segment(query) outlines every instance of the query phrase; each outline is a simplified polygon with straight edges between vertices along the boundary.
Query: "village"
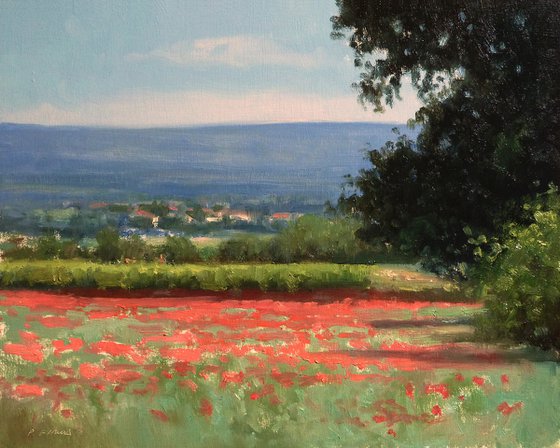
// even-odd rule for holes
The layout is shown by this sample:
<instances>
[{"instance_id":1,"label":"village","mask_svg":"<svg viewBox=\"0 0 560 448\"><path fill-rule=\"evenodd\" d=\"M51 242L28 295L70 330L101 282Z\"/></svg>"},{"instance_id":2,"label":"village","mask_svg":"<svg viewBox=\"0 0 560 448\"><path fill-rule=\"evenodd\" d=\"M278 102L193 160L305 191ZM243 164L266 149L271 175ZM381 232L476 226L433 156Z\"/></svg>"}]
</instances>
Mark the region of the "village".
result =
<instances>
[{"instance_id":1,"label":"village","mask_svg":"<svg viewBox=\"0 0 560 448\"><path fill-rule=\"evenodd\" d=\"M123 202L102 202L98 201L86 203L66 202L56 207L47 209L22 210L14 208L5 208L0 211L0 232L6 228L29 234L55 233L67 237L92 237L101 228L111 226L117 228L122 237L137 235L143 237L160 237L182 235L203 235L222 230L243 230L251 232L274 233L303 216L303 212L291 210L272 210L267 206L257 206L233 207L227 202L205 203L201 204L193 201L162 200L129 203Z\"/></svg>"}]
</instances>

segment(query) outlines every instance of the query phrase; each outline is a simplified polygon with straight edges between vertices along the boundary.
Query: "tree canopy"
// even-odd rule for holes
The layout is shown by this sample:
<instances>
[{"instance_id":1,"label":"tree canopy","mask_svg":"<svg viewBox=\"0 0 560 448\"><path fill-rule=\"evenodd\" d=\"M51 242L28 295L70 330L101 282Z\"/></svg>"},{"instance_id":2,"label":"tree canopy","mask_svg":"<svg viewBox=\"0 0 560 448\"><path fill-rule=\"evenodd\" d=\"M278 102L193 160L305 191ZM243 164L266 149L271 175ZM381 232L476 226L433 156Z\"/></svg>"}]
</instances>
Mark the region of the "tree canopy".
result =
<instances>
[{"instance_id":1,"label":"tree canopy","mask_svg":"<svg viewBox=\"0 0 560 448\"><path fill-rule=\"evenodd\" d=\"M411 81L424 105L416 114L415 122L423 127L415 143L403 136L367 154L372 166L352 180L354 191L343 198L343 203L360 213L364 219L363 236L367 238L383 238L416 253L421 253L450 263L470 260L473 252L468 240L478 234L495 235L506 221L519 221L525 217L521 205L524 200L548 189L549 183L560 185L560 45L560 2L553 0L482 0L442 2L438 0L338 0L339 14L332 18L334 38L347 38L355 53L355 65L361 68L360 80L355 83L361 101L380 111L398 101L401 85L406 78Z\"/></svg>"}]
</instances>

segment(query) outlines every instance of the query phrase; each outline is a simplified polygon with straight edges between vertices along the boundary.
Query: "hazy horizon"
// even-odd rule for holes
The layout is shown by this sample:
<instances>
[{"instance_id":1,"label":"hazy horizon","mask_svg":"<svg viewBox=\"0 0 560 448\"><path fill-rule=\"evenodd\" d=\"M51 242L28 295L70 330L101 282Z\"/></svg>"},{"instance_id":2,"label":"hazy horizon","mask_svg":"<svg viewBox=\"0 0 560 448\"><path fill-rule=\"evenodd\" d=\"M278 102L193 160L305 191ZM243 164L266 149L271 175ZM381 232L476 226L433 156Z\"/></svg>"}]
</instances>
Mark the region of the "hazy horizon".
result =
<instances>
[{"instance_id":1,"label":"hazy horizon","mask_svg":"<svg viewBox=\"0 0 560 448\"><path fill-rule=\"evenodd\" d=\"M230 194L256 198L268 195L303 196L317 201L336 200L346 174L354 175L367 164L364 159L365 149L378 147L395 136L391 130L395 127L413 136L417 132L402 125L371 123L332 123L281 123L246 125L218 125L163 128L133 128L0 124L0 201L5 205L30 200L37 202L87 199L124 198L140 195L154 198L179 196L190 197Z\"/></svg>"}]
</instances>

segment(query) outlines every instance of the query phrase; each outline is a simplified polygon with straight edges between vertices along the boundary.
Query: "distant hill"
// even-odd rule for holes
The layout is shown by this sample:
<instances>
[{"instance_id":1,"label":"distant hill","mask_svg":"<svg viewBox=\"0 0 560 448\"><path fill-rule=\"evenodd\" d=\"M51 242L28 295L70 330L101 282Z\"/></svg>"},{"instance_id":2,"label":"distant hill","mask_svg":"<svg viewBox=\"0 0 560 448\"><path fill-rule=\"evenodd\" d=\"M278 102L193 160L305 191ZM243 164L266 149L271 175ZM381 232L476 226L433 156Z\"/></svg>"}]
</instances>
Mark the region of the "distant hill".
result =
<instances>
[{"instance_id":1,"label":"distant hill","mask_svg":"<svg viewBox=\"0 0 560 448\"><path fill-rule=\"evenodd\" d=\"M194 198L202 196L235 196L253 199L269 196L296 196L320 202L338 197L344 174L355 174L364 166L363 153L368 146L377 147L395 136L390 132L395 125L360 123L300 123L294 124L244 125L149 129L133 129L70 127L47 127L31 125L0 124L0 205L28 203L54 205L62 201L133 200L140 198ZM404 133L416 133L400 126Z\"/></svg>"}]
</instances>

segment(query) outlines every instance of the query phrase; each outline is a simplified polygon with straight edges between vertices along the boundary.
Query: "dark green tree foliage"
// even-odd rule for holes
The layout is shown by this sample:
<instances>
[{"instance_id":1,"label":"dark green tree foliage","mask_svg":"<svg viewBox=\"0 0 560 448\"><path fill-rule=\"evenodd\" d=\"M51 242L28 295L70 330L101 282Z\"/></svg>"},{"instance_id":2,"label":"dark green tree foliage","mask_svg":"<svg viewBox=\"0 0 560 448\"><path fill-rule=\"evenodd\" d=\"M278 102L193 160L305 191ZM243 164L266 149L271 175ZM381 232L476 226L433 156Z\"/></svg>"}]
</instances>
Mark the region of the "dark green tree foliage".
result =
<instances>
[{"instance_id":1,"label":"dark green tree foliage","mask_svg":"<svg viewBox=\"0 0 560 448\"><path fill-rule=\"evenodd\" d=\"M161 252L167 262L174 264L194 262L201 261L196 247L189 238L183 237L168 237L163 246Z\"/></svg>"},{"instance_id":2,"label":"dark green tree foliage","mask_svg":"<svg viewBox=\"0 0 560 448\"><path fill-rule=\"evenodd\" d=\"M125 261L129 260L140 261L150 261L154 259L154 252L150 246L138 235L132 235L132 236L125 238L119 240L119 245L120 257Z\"/></svg>"},{"instance_id":3,"label":"dark green tree foliage","mask_svg":"<svg viewBox=\"0 0 560 448\"><path fill-rule=\"evenodd\" d=\"M204 222L205 220L205 214L202 208L199 204L194 204L191 211L188 211L187 214L192 217L195 221L200 222Z\"/></svg>"},{"instance_id":4,"label":"dark green tree foliage","mask_svg":"<svg viewBox=\"0 0 560 448\"><path fill-rule=\"evenodd\" d=\"M270 248L269 241L254 236L244 235L242 236L235 236L221 243L218 249L218 253L217 257L219 261L242 262L262 262L271 261Z\"/></svg>"},{"instance_id":5,"label":"dark green tree foliage","mask_svg":"<svg viewBox=\"0 0 560 448\"><path fill-rule=\"evenodd\" d=\"M58 258L62 259L85 258L88 254L81 249L76 241L66 240L68 241L61 240L53 235L47 235L38 238L36 242L30 246L26 245L18 244L4 252L4 257L8 259L17 260L32 260L36 259L41 260L46 260Z\"/></svg>"},{"instance_id":6,"label":"dark green tree foliage","mask_svg":"<svg viewBox=\"0 0 560 448\"><path fill-rule=\"evenodd\" d=\"M96 236L97 244L98 244L96 252L97 257L102 261L109 262L114 262L119 260L122 254L118 231L112 227L107 227L98 232Z\"/></svg>"},{"instance_id":7,"label":"dark green tree foliage","mask_svg":"<svg viewBox=\"0 0 560 448\"><path fill-rule=\"evenodd\" d=\"M151 213L157 216L165 216L167 215L169 211L168 206L161 202L157 201L152 201L152 203L150 204L141 204L139 208L144 211Z\"/></svg>"},{"instance_id":8,"label":"dark green tree foliage","mask_svg":"<svg viewBox=\"0 0 560 448\"><path fill-rule=\"evenodd\" d=\"M3 252L3 258L10 260L30 260L35 258L35 252L32 247L26 246L19 246L17 247L13 247L8 249Z\"/></svg>"},{"instance_id":9,"label":"dark green tree foliage","mask_svg":"<svg viewBox=\"0 0 560 448\"><path fill-rule=\"evenodd\" d=\"M442 260L447 263L472 260L472 252L465 229L474 234L495 235L506 221L520 221L522 214L521 205L524 200L546 190L551 182L560 186L560 6L557 0L440 1L436 0L338 0L339 15L332 18L335 38L349 35L349 42L355 53L355 65L362 68L361 80L355 84L363 104L371 103L378 112L398 99L403 76L409 75L424 104L414 119L423 126L416 142L402 138L368 154L373 168L361 172L353 181L354 191L342 198L346 206L360 214L364 218L363 238L383 238L413 252Z\"/></svg>"},{"instance_id":10,"label":"dark green tree foliage","mask_svg":"<svg viewBox=\"0 0 560 448\"><path fill-rule=\"evenodd\" d=\"M64 241L52 235L48 235L39 238L31 258L45 260L57 258L66 259L70 259L84 257L86 254L82 251L77 242L69 240L68 241Z\"/></svg>"},{"instance_id":11,"label":"dark green tree foliage","mask_svg":"<svg viewBox=\"0 0 560 448\"><path fill-rule=\"evenodd\" d=\"M53 235L47 235L39 238L35 249L35 258L44 260L49 259L58 258L61 252L62 247L62 243Z\"/></svg>"},{"instance_id":12,"label":"dark green tree foliage","mask_svg":"<svg viewBox=\"0 0 560 448\"><path fill-rule=\"evenodd\" d=\"M61 243L59 256L63 259L67 259L86 258L88 254L79 246L77 242L73 241L64 241Z\"/></svg>"}]
</instances>

